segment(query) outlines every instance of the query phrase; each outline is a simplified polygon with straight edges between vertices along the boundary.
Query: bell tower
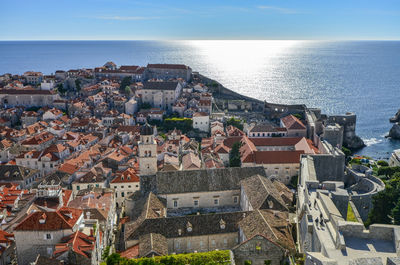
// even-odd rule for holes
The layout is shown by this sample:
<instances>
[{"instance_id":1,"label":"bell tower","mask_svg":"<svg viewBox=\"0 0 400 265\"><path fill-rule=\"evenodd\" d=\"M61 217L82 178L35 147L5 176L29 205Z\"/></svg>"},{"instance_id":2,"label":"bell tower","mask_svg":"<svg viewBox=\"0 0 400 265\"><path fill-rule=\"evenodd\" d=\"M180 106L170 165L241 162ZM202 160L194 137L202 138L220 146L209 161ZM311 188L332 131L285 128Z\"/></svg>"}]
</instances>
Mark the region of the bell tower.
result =
<instances>
[{"instance_id":1,"label":"bell tower","mask_svg":"<svg viewBox=\"0 0 400 265\"><path fill-rule=\"evenodd\" d=\"M152 126L147 123L140 128L140 141L138 142L139 158L139 175L155 175L157 171L157 146L156 142L154 138L154 134Z\"/></svg>"}]
</instances>

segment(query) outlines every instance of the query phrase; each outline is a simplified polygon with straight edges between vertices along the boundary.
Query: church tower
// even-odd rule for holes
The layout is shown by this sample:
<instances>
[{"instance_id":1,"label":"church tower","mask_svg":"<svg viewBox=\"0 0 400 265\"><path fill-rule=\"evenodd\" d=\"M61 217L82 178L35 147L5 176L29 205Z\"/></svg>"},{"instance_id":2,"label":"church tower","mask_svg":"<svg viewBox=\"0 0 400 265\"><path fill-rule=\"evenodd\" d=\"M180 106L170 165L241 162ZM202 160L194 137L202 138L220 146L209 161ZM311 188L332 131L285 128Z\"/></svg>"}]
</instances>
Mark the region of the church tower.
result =
<instances>
[{"instance_id":1,"label":"church tower","mask_svg":"<svg viewBox=\"0 0 400 265\"><path fill-rule=\"evenodd\" d=\"M155 175L157 171L157 145L155 140L152 126L146 123L145 125L141 126L140 131L140 141L138 142L139 158L139 175Z\"/></svg>"}]
</instances>

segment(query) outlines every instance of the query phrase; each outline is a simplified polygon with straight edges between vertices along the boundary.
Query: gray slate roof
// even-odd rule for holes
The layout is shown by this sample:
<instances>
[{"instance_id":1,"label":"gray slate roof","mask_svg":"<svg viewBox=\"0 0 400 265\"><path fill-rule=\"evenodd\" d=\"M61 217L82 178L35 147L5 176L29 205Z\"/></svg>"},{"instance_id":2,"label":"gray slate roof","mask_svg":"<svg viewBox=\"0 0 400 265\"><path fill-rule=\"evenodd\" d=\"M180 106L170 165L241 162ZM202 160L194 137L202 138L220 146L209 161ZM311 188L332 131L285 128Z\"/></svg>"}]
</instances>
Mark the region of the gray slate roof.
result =
<instances>
[{"instance_id":1,"label":"gray slate roof","mask_svg":"<svg viewBox=\"0 0 400 265\"><path fill-rule=\"evenodd\" d=\"M173 194L180 193L201 192L235 190L240 189L240 181L244 179L258 174L259 175L266 177L265 171L263 167L246 167L242 168L232 168L210 169L179 171L173 171L159 172L154 176L141 176L141 188L144 193L152 192L156 194Z\"/></svg>"},{"instance_id":2,"label":"gray slate roof","mask_svg":"<svg viewBox=\"0 0 400 265\"><path fill-rule=\"evenodd\" d=\"M174 217L143 219L139 218L137 221L126 224L125 229L125 240L132 240L137 239L141 236L148 233L155 233L160 234L167 238L172 238L207 235L212 234L233 233L239 231L239 222L250 212L228 212L226 213L221 213L198 215L193 215ZM221 226L221 221L226 225L222 230ZM192 228L190 232L187 228L190 224Z\"/></svg>"},{"instance_id":3,"label":"gray slate roof","mask_svg":"<svg viewBox=\"0 0 400 265\"><path fill-rule=\"evenodd\" d=\"M33 176L34 175L38 173L38 170L16 165L0 165L0 181L5 182L3 181L9 182L18 181L22 181Z\"/></svg>"},{"instance_id":4,"label":"gray slate roof","mask_svg":"<svg viewBox=\"0 0 400 265\"><path fill-rule=\"evenodd\" d=\"M158 90L175 90L178 85L178 82L172 82L164 81L162 82L144 82L143 85L143 89Z\"/></svg>"},{"instance_id":5,"label":"gray slate roof","mask_svg":"<svg viewBox=\"0 0 400 265\"><path fill-rule=\"evenodd\" d=\"M261 209L267 199L271 196L274 200L276 202L280 204L280 206L276 206L277 209L287 208L286 205L275 186L270 180L265 177L258 175L256 175L241 181L242 188L243 188L250 203L254 209Z\"/></svg>"}]
</instances>

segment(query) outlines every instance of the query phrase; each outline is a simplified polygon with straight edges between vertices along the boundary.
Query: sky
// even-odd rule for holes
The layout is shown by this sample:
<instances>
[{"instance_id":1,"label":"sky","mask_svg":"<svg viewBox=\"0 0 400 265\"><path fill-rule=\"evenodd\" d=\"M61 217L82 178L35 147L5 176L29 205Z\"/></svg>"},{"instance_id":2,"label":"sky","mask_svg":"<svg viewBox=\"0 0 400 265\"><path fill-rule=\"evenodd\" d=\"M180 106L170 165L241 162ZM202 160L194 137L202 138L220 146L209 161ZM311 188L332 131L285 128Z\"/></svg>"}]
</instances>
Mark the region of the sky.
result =
<instances>
[{"instance_id":1,"label":"sky","mask_svg":"<svg viewBox=\"0 0 400 265\"><path fill-rule=\"evenodd\" d=\"M121 0L0 0L0 40L144 40L209 39L302 39L343 40L400 39L400 0L256 0L149 0L145 1Z\"/></svg>"}]
</instances>

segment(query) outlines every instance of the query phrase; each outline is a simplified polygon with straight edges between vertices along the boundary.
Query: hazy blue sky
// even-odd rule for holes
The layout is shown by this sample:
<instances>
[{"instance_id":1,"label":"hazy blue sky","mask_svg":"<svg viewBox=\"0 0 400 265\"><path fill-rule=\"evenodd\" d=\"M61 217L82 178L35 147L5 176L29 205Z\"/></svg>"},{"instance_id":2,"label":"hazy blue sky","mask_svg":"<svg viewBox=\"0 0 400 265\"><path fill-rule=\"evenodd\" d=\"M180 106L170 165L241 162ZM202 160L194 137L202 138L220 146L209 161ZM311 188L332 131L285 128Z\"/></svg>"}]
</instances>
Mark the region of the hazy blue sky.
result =
<instances>
[{"instance_id":1,"label":"hazy blue sky","mask_svg":"<svg viewBox=\"0 0 400 265\"><path fill-rule=\"evenodd\" d=\"M0 0L0 39L6 40L77 39L400 39L400 0L237 0L159 0L155 1L107 0Z\"/></svg>"}]
</instances>

